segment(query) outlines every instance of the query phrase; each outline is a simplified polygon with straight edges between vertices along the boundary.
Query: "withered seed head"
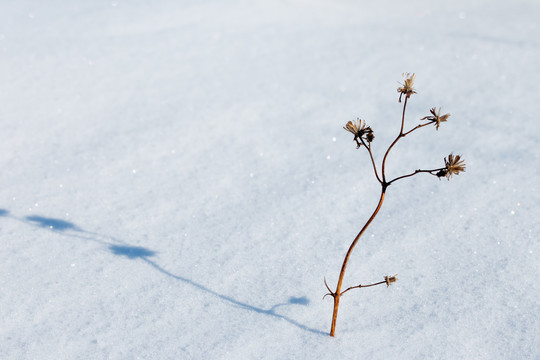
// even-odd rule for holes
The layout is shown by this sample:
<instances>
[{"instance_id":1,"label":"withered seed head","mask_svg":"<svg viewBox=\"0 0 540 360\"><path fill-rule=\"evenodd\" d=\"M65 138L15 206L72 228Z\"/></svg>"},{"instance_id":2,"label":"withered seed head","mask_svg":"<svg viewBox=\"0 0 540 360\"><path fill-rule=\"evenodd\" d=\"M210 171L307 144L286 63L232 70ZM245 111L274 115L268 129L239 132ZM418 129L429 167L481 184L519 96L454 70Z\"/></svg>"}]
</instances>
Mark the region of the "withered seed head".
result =
<instances>
[{"instance_id":1,"label":"withered seed head","mask_svg":"<svg viewBox=\"0 0 540 360\"><path fill-rule=\"evenodd\" d=\"M369 132L368 134L367 132L366 139L368 142L372 142L374 140L374 136L373 132Z\"/></svg>"},{"instance_id":2,"label":"withered seed head","mask_svg":"<svg viewBox=\"0 0 540 360\"><path fill-rule=\"evenodd\" d=\"M437 131L439 127L441 123L442 122L446 122L447 120L450 116L450 114L448 114L440 115L441 109L441 107L439 107L438 112L435 107L431 109L430 110L431 116L427 116L419 120L428 120L436 125L436 129Z\"/></svg>"},{"instance_id":3,"label":"withered seed head","mask_svg":"<svg viewBox=\"0 0 540 360\"><path fill-rule=\"evenodd\" d=\"M415 74L404 73L403 76L403 82L400 87L396 91L400 93L399 102L401 102L401 99L403 95L405 95L407 99L413 94L417 93L416 92L413 87L414 86Z\"/></svg>"},{"instance_id":4,"label":"withered seed head","mask_svg":"<svg viewBox=\"0 0 540 360\"><path fill-rule=\"evenodd\" d=\"M358 118L357 119L356 121L349 121L344 128L346 130L350 132L356 136L365 128L365 122L364 122Z\"/></svg>"},{"instance_id":5,"label":"withered seed head","mask_svg":"<svg viewBox=\"0 0 540 360\"><path fill-rule=\"evenodd\" d=\"M466 165L464 161L465 160L461 160L461 155L456 155L450 154L448 157L444 159L445 163L445 169L441 171L436 175L440 177L445 176L449 180L454 175L459 175L460 172L465 172Z\"/></svg>"},{"instance_id":6,"label":"withered seed head","mask_svg":"<svg viewBox=\"0 0 540 360\"><path fill-rule=\"evenodd\" d=\"M397 274L396 274L392 276L385 276L384 280L385 280L387 287L389 287L391 283L396 282L397 280Z\"/></svg>"},{"instance_id":7,"label":"withered seed head","mask_svg":"<svg viewBox=\"0 0 540 360\"><path fill-rule=\"evenodd\" d=\"M344 128L346 130L350 132L354 135L354 140L357 144L357 149L362 145L362 138L369 143L373 141L374 138L373 131L370 126L366 126L365 121L358 119L355 121L349 121Z\"/></svg>"}]
</instances>

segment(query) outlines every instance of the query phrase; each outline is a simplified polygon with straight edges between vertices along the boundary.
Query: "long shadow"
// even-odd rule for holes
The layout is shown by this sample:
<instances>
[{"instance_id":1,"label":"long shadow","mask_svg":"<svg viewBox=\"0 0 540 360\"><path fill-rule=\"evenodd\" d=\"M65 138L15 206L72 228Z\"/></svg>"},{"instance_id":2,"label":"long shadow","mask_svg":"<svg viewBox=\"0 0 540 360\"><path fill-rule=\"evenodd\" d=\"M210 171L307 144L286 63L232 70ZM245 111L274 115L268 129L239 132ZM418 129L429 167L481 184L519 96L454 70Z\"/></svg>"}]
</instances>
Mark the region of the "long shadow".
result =
<instances>
[{"instance_id":1,"label":"long shadow","mask_svg":"<svg viewBox=\"0 0 540 360\"><path fill-rule=\"evenodd\" d=\"M42 216L27 216L26 219L36 225L44 228L48 228L52 230L62 231L69 230L82 231L72 223L59 219L40 217Z\"/></svg>"},{"instance_id":2,"label":"long shadow","mask_svg":"<svg viewBox=\"0 0 540 360\"><path fill-rule=\"evenodd\" d=\"M180 276L171 273L161 267L151 260L150 260L145 257L140 258L157 270L166 275L195 287L203 291L211 294L221 299L245 309L277 318L282 319L303 330L322 335L327 335L326 333L309 327L298 322L284 315L275 312L278 307L297 304L298 305L308 305L309 301L305 296L298 298L291 296L287 302L273 305L270 309L262 309L237 300L233 298L216 292L202 285Z\"/></svg>"},{"instance_id":3,"label":"long shadow","mask_svg":"<svg viewBox=\"0 0 540 360\"><path fill-rule=\"evenodd\" d=\"M0 216L4 217L8 217L34 227L42 228L59 234L64 236L97 242L107 247L110 252L118 256L123 256L131 260L140 259L162 274L189 285L238 307L261 314L284 320L293 325L303 330L320 335L327 335L327 333L311 328L275 311L282 306L299 305L307 306L309 302L306 296L298 297L290 297L287 302L279 303L274 305L268 309L265 309L248 304L235 299L229 296L221 294L203 285L181 276L173 274L160 266L149 258L156 255L155 251L142 247L133 246L121 240L96 233L86 231L72 223L64 220L33 215L20 219L9 214L9 211L0 208Z\"/></svg>"}]
</instances>

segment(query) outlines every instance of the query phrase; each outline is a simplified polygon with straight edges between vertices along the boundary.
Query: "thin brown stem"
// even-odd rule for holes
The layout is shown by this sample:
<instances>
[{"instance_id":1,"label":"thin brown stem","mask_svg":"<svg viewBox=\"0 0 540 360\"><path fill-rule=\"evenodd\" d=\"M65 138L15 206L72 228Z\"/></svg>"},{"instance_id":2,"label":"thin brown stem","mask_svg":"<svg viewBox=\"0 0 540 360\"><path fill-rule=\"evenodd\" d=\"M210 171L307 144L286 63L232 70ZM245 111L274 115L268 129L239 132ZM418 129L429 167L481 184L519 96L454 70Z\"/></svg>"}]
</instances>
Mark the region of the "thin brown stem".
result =
<instances>
[{"instance_id":1,"label":"thin brown stem","mask_svg":"<svg viewBox=\"0 0 540 360\"><path fill-rule=\"evenodd\" d=\"M378 213L381 207L384 200L385 195L387 186L383 182L382 189L380 199L378 204L376 208L369 219L360 231L350 246L347 252L342 265L336 289L336 291L331 294L334 299L334 307L331 327L330 336L334 336L340 299L341 295L341 289L348 261L353 250L356 245L361 237L373 220Z\"/></svg>"},{"instance_id":2,"label":"thin brown stem","mask_svg":"<svg viewBox=\"0 0 540 360\"><path fill-rule=\"evenodd\" d=\"M365 146L369 153L375 175L377 179L381 184L383 183L378 174L376 165L374 160L373 155L371 148L371 143L366 144L362 138L361 140L363 145Z\"/></svg>"},{"instance_id":3,"label":"thin brown stem","mask_svg":"<svg viewBox=\"0 0 540 360\"><path fill-rule=\"evenodd\" d=\"M427 170L419 170L421 169L416 170L412 173L406 175L400 176L392 180L387 183L388 186L394 182L401 179L413 176L419 173L428 173L432 175L437 176L436 173L440 171L446 169L444 168L437 168L439 169Z\"/></svg>"},{"instance_id":4,"label":"thin brown stem","mask_svg":"<svg viewBox=\"0 0 540 360\"><path fill-rule=\"evenodd\" d=\"M404 103L402 114L401 124L400 135L403 134L404 124L405 120L405 116L406 108L409 96L406 96Z\"/></svg>"},{"instance_id":5,"label":"thin brown stem","mask_svg":"<svg viewBox=\"0 0 540 360\"><path fill-rule=\"evenodd\" d=\"M431 124L432 123L426 123L424 124L418 125L410 130L404 133L403 132L403 137L404 137L414 131L420 128Z\"/></svg>"},{"instance_id":6,"label":"thin brown stem","mask_svg":"<svg viewBox=\"0 0 540 360\"><path fill-rule=\"evenodd\" d=\"M341 293L340 295L342 295L348 291L352 289L359 288L369 287L387 283L386 281L382 281L373 284L363 285L360 284L360 285L350 287L342 292Z\"/></svg>"},{"instance_id":7,"label":"thin brown stem","mask_svg":"<svg viewBox=\"0 0 540 360\"><path fill-rule=\"evenodd\" d=\"M386 152L383 158L381 173L382 171L382 179L383 183L386 183L386 175L385 170L386 160L388 155L390 151L400 138L404 136L403 133L404 124L405 118L406 108L408 100L408 97L405 97L405 99L403 107L400 132L396 138L389 147Z\"/></svg>"}]
</instances>

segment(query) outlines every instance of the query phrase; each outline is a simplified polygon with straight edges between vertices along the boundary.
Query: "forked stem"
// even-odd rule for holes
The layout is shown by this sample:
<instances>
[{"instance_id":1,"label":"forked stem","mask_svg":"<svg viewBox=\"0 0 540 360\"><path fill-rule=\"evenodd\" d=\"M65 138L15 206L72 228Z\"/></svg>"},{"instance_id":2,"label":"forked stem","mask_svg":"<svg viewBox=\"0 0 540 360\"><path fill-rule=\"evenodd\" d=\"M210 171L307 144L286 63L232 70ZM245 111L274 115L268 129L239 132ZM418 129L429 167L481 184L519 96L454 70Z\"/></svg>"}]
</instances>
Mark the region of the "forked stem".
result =
<instances>
[{"instance_id":1,"label":"forked stem","mask_svg":"<svg viewBox=\"0 0 540 360\"><path fill-rule=\"evenodd\" d=\"M381 194L378 205L374 211L369 219L364 226L360 231L350 246L347 252L344 260L342 265L338 281L336 291L331 294L334 300L334 307L331 327L330 336L334 337L336 324L339 305L340 298L343 293L341 291L344 276L349 258L354 248L363 234L371 223L375 217L378 213L383 203L386 191L387 185L383 184Z\"/></svg>"},{"instance_id":2,"label":"forked stem","mask_svg":"<svg viewBox=\"0 0 540 360\"><path fill-rule=\"evenodd\" d=\"M400 131L397 137L396 138L389 147L386 152L383 158L381 171L382 173L382 177L383 183L386 183L385 170L386 160L388 155L390 151L393 147L399 140L401 138L405 136L403 133L405 117L407 103L408 101L408 97L406 97L404 102L402 114L401 125Z\"/></svg>"},{"instance_id":3,"label":"forked stem","mask_svg":"<svg viewBox=\"0 0 540 360\"><path fill-rule=\"evenodd\" d=\"M386 191L389 186L396 181L403 179L408 178L420 173L426 173L440 178L445 176L449 179L452 175L456 175L465 170L465 165L459 156L448 155L448 161L445 157L445 167L430 170L418 169L411 173L400 176L388 181L386 177L386 164L388 156L391 150L397 143L400 139L417 130L430 124L435 124L437 129L440 123L446 121L450 114L440 115L440 107L438 113L435 108L430 110L432 116L425 117L419 120L428 120L429 122L424 124L420 124L406 131L405 128L405 118L408 99L411 95L416 93L413 87L415 75L404 74L404 83L397 89L400 94L399 101L405 96L402 112L400 131L396 137L387 149L383 156L380 174L378 170L373 155L371 147L371 143L374 137L372 129L358 118L356 123L349 121L344 129L352 133L358 148L365 147L368 151L373 168L374 174L381 186L381 194L377 206L350 246L343 261L337 284L335 291L331 291L325 279L325 285L329 292L323 298L329 295L333 297L334 304L330 336L334 337L340 300L341 296L352 289L379 285L385 283L389 286L393 282L397 280L396 276L386 276L384 281L366 285L359 285L350 287L343 291L341 290L346 269L349 259L355 247L364 233L376 216L380 210L385 197Z\"/></svg>"}]
</instances>

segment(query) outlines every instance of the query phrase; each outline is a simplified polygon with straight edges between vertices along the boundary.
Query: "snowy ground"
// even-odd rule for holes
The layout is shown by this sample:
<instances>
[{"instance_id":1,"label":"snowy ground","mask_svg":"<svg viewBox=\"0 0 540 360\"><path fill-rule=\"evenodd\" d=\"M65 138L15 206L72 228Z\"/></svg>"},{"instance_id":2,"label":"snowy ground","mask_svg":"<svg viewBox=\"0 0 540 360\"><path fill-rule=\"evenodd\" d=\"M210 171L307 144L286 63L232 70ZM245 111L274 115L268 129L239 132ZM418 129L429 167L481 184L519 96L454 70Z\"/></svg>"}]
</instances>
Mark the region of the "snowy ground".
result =
<instances>
[{"instance_id":1,"label":"snowy ground","mask_svg":"<svg viewBox=\"0 0 540 360\"><path fill-rule=\"evenodd\" d=\"M533 1L290 1L4 1L0 3L0 359L540 359L539 215L540 141L539 105L540 3ZM400 106L396 89L403 72L416 72L418 93L409 102L408 123L411 127L435 105L453 115L438 131L429 126L401 141L389 157L388 172L396 176L421 168L439 167L450 152L464 154L468 171L449 182L422 175L391 185L383 209L354 252L345 279L345 287L380 280L386 274L399 274L397 284L352 291L342 298L335 339L329 337L332 299L324 299L323 276L334 286L347 247L376 205L379 189L365 152L357 150L342 126L359 115L374 128L377 162L399 129Z\"/></svg>"}]
</instances>

